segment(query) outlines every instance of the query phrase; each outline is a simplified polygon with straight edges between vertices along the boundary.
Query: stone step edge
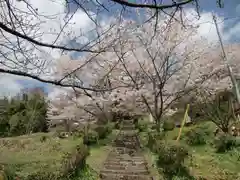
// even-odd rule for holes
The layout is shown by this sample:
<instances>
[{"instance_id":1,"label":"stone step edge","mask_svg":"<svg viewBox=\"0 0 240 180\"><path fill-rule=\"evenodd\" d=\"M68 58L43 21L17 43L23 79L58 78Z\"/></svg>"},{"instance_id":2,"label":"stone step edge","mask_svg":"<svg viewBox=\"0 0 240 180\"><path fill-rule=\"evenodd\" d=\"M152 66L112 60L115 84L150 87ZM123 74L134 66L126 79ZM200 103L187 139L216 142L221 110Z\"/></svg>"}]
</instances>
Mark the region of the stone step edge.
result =
<instances>
[{"instance_id":1,"label":"stone step edge","mask_svg":"<svg viewBox=\"0 0 240 180\"><path fill-rule=\"evenodd\" d=\"M108 174L104 173L100 173L99 177L102 178L110 178L108 179L112 178L110 179L113 180L116 178L122 177L135 178L140 178L146 180L154 180L154 178L149 175L141 175L127 174L123 174L107 173Z\"/></svg>"}]
</instances>

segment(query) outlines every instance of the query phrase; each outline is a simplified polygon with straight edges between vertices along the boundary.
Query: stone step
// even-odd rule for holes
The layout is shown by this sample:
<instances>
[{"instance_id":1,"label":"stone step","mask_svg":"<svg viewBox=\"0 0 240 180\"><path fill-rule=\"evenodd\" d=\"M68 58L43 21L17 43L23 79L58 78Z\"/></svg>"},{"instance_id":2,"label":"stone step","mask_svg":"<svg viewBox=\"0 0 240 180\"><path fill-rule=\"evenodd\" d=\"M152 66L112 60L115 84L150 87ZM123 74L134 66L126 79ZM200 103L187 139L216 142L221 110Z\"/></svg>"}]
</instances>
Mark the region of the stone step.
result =
<instances>
[{"instance_id":1,"label":"stone step","mask_svg":"<svg viewBox=\"0 0 240 180\"><path fill-rule=\"evenodd\" d=\"M128 156L128 158L139 159L144 159L144 157L137 155L131 152L126 153L122 154L124 153L119 154L121 153L117 154L115 154L113 153L108 155L108 158L123 158L123 157L127 158Z\"/></svg>"},{"instance_id":2,"label":"stone step","mask_svg":"<svg viewBox=\"0 0 240 180\"><path fill-rule=\"evenodd\" d=\"M110 159L117 161L123 161L134 162L132 161L140 162L144 162L145 161L144 157L137 157L131 156L133 157L129 156L131 157L127 156L123 157L125 156L108 156L107 160L112 160Z\"/></svg>"},{"instance_id":3,"label":"stone step","mask_svg":"<svg viewBox=\"0 0 240 180\"><path fill-rule=\"evenodd\" d=\"M111 170L118 170L133 171L131 172L138 171L143 171L147 170L146 167L147 166L134 166L128 165L122 166L116 165L112 166L114 165L106 165L105 164L104 169Z\"/></svg>"},{"instance_id":4,"label":"stone step","mask_svg":"<svg viewBox=\"0 0 240 180\"><path fill-rule=\"evenodd\" d=\"M111 173L106 174L102 173L100 176L101 179L104 180L152 180L154 179L147 175L140 175L142 176L136 175L127 175L125 174L121 175L112 173L110 174Z\"/></svg>"},{"instance_id":5,"label":"stone step","mask_svg":"<svg viewBox=\"0 0 240 180\"><path fill-rule=\"evenodd\" d=\"M104 167L105 169L118 170L126 170L127 166L125 165L119 165L107 164L109 165L105 164Z\"/></svg>"},{"instance_id":6,"label":"stone step","mask_svg":"<svg viewBox=\"0 0 240 180\"><path fill-rule=\"evenodd\" d=\"M123 169L128 168L133 168L146 169L146 163L138 164L121 163L114 163L106 162L105 164L104 162L104 167L107 169L112 167L115 168L125 168Z\"/></svg>"},{"instance_id":7,"label":"stone step","mask_svg":"<svg viewBox=\"0 0 240 180\"><path fill-rule=\"evenodd\" d=\"M134 124L134 121L132 120L122 120L122 123L125 124Z\"/></svg>"},{"instance_id":8,"label":"stone step","mask_svg":"<svg viewBox=\"0 0 240 180\"><path fill-rule=\"evenodd\" d=\"M118 160L112 159L108 159L104 162L106 163L119 164L124 164L122 165L127 164L140 165L143 164L141 165L145 165L148 163L145 161L141 161L135 160L137 161L127 160Z\"/></svg>"},{"instance_id":9,"label":"stone step","mask_svg":"<svg viewBox=\"0 0 240 180\"><path fill-rule=\"evenodd\" d=\"M108 164L117 165L121 164L126 165L127 164L135 166L145 166L146 168L147 162L146 161L136 162L138 161L131 162L133 161L125 161L127 160L123 161L109 160L108 160L103 164Z\"/></svg>"},{"instance_id":10,"label":"stone step","mask_svg":"<svg viewBox=\"0 0 240 180\"><path fill-rule=\"evenodd\" d=\"M139 169L130 170L132 169L119 170L105 169L106 168L102 169L100 173L108 174L108 173L112 174L111 173L123 175L149 175L149 173L147 169L143 169L137 170Z\"/></svg>"},{"instance_id":11,"label":"stone step","mask_svg":"<svg viewBox=\"0 0 240 180\"><path fill-rule=\"evenodd\" d=\"M111 166L111 165L115 166L130 167L136 167L143 168L141 167L146 168L147 163L145 162L140 163L134 162L121 162L111 161L107 161L103 164L106 166Z\"/></svg>"},{"instance_id":12,"label":"stone step","mask_svg":"<svg viewBox=\"0 0 240 180\"><path fill-rule=\"evenodd\" d=\"M135 126L131 126L127 125L129 126L122 126L121 129L124 130L134 130L135 128Z\"/></svg>"},{"instance_id":13,"label":"stone step","mask_svg":"<svg viewBox=\"0 0 240 180\"><path fill-rule=\"evenodd\" d=\"M142 158L142 154L141 156L137 151L136 153L135 149L126 149L128 150L123 150L119 151L121 150L110 152L111 153L107 156L111 157L109 156L116 157L126 157L126 155L134 158Z\"/></svg>"},{"instance_id":14,"label":"stone step","mask_svg":"<svg viewBox=\"0 0 240 180\"><path fill-rule=\"evenodd\" d=\"M135 125L128 121L127 122L123 122L122 127L123 131L120 132L115 141L115 146L116 148L112 150L109 154L107 159L104 164L103 168L100 172L101 177L101 180L153 180L150 176L147 167L147 163L144 157L141 152L137 150L141 147L140 146L139 141L135 131Z\"/></svg>"}]
</instances>

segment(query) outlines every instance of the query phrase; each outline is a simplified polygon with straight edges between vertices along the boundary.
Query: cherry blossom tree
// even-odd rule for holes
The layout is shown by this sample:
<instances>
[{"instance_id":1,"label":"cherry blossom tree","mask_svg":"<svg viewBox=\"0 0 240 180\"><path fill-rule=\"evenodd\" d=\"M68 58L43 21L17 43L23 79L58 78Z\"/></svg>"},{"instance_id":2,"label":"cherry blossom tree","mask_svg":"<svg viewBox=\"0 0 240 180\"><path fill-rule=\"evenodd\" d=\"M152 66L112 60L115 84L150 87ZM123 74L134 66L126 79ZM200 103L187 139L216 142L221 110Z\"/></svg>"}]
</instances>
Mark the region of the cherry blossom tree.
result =
<instances>
[{"instance_id":1,"label":"cherry blossom tree","mask_svg":"<svg viewBox=\"0 0 240 180\"><path fill-rule=\"evenodd\" d=\"M116 59L120 62L118 67L119 75L121 80L117 83L128 84L128 90L133 89L135 90L140 98L142 103L145 104L147 110L153 117L156 123L160 126L162 116L172 103L185 94L203 84L208 79L217 73L219 69L213 71L212 67L204 67L200 60L210 46L210 44L202 38L197 38L197 27L192 26L185 18L180 20L184 22L185 26L184 28L175 14L175 19L160 19L160 22L156 25L154 19L137 28L135 22L130 23L130 25L128 29L119 30L119 35L120 37L117 46L113 47L114 52L117 57Z\"/></svg>"},{"instance_id":2,"label":"cherry blossom tree","mask_svg":"<svg viewBox=\"0 0 240 180\"><path fill-rule=\"evenodd\" d=\"M87 86L99 90L91 94L87 88L73 93L78 95L74 101L77 103L79 108L97 115L96 111L109 112L121 109L139 114L149 112L153 117L156 123L160 126L162 116L172 103L200 86L209 89L216 89L228 86L228 80L221 77L225 76L225 70L224 65L219 58L211 59L212 51L213 47L203 38L198 36L197 32L198 26L195 26L185 18L176 13L175 18L167 17L161 18L157 24L154 19L140 25L136 22L126 20L122 21L121 25L111 31L105 38L102 43L114 42L107 52L103 52L97 56L90 55L83 58L79 61L73 62L69 60L65 61L62 66L57 66L59 70L55 73L61 78L67 76L67 81L77 84L87 83ZM217 79L223 80L217 84ZM108 89L107 92L102 89Z\"/></svg>"}]
</instances>

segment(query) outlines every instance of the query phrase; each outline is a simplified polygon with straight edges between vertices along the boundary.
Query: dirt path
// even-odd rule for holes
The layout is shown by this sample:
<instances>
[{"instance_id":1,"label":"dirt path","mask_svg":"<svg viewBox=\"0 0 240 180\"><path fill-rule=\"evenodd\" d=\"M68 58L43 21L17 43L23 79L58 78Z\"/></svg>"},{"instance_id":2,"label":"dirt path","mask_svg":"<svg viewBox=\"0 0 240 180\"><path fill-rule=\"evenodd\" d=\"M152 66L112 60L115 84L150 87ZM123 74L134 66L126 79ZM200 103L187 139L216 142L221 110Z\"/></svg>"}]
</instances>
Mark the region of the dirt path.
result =
<instances>
[{"instance_id":1,"label":"dirt path","mask_svg":"<svg viewBox=\"0 0 240 180\"><path fill-rule=\"evenodd\" d=\"M115 146L114 146L112 151L109 154L107 158L103 168L100 173L100 179L103 180L152 180L152 179L149 174L149 172L147 168L147 163L140 149L140 146L138 138L135 131L134 130L134 125L132 121L127 121L126 119L123 123L122 130L119 134L115 142Z\"/></svg>"}]
</instances>

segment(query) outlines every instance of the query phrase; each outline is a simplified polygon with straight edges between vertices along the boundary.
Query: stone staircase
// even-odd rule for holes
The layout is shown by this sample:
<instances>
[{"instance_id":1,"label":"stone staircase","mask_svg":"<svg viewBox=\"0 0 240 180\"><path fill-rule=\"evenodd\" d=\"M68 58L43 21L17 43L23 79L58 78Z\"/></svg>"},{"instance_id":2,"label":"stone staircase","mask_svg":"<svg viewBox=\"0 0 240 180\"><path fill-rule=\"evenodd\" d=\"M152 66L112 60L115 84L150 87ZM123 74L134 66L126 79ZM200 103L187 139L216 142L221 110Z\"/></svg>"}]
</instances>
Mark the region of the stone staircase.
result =
<instances>
[{"instance_id":1,"label":"stone staircase","mask_svg":"<svg viewBox=\"0 0 240 180\"><path fill-rule=\"evenodd\" d=\"M104 166L100 173L100 179L103 180L153 180L153 179L149 174L146 161L140 150L140 145L136 132L134 131L135 127L132 120L124 120L122 124L122 128L121 131L116 139L114 144L113 149L109 154L104 164Z\"/></svg>"}]
</instances>

